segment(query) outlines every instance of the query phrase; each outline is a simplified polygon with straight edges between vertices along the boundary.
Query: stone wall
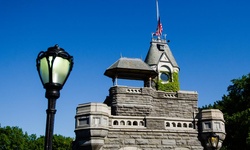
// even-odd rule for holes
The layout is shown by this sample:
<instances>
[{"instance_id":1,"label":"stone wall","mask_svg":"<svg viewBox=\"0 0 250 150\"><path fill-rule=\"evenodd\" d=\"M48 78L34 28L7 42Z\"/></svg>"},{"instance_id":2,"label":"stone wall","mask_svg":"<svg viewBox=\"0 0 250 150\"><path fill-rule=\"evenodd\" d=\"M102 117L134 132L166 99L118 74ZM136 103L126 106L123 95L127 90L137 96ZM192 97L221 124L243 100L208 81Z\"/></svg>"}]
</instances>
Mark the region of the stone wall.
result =
<instances>
[{"instance_id":1,"label":"stone wall","mask_svg":"<svg viewBox=\"0 0 250 150\"><path fill-rule=\"evenodd\" d=\"M109 132L108 136L106 137L104 141L104 145L101 150L117 150L128 147L135 147L139 149L148 150L166 150L164 149L173 150L202 150L203 148L197 137L198 134L196 130L183 131L177 130L155 130L135 129L110 129Z\"/></svg>"},{"instance_id":2,"label":"stone wall","mask_svg":"<svg viewBox=\"0 0 250 150\"><path fill-rule=\"evenodd\" d=\"M196 114L198 110L197 105L198 96L197 92L189 91L168 92L158 91L154 89L145 87L143 88L131 88L124 86L116 86L109 89L110 93L104 103L111 107L111 114L119 116L147 116L168 117L189 118L193 118L195 112Z\"/></svg>"},{"instance_id":3,"label":"stone wall","mask_svg":"<svg viewBox=\"0 0 250 150\"><path fill-rule=\"evenodd\" d=\"M187 91L169 92L157 91L151 88L135 88L116 86L111 88L110 89L110 93L104 103L90 103L78 105L76 115L76 127L75 131L76 135L76 139L73 144L73 149L76 150L201 150L208 146L207 140L211 133L215 133L220 136L219 145L220 148L225 137L225 131L223 114L218 110L204 110L197 115L197 99L198 93Z\"/></svg>"},{"instance_id":4,"label":"stone wall","mask_svg":"<svg viewBox=\"0 0 250 150\"><path fill-rule=\"evenodd\" d=\"M76 120L76 130L75 128L76 138L73 144L73 149L76 150L203 150L202 144L206 148L208 145L207 140L211 133L215 133L220 136L219 143L219 149L222 145L222 143L225 138L224 120L222 112L213 109L207 110L203 110L198 116L198 118L165 117L159 116L125 116L111 115L111 111L110 107L102 103L89 103L78 105L77 109ZM173 94L165 93L160 93L163 95L167 94L168 97L172 97L174 100ZM179 97L178 98L184 97L186 96L179 92ZM196 128L198 124L200 128ZM190 94L185 95L190 97Z\"/></svg>"}]
</instances>

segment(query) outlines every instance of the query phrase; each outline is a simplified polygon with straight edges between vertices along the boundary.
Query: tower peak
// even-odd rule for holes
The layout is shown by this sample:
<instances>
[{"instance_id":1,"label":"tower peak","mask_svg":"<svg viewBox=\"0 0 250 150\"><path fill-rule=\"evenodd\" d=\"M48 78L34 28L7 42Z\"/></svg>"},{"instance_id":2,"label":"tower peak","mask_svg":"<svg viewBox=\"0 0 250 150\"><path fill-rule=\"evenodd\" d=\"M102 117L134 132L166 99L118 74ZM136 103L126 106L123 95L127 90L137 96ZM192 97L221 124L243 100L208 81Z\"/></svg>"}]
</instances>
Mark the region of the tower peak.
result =
<instances>
[{"instance_id":1,"label":"tower peak","mask_svg":"<svg viewBox=\"0 0 250 150\"><path fill-rule=\"evenodd\" d=\"M151 42L164 43L166 44L170 42L170 40L167 40L166 35L167 37L167 34L163 34L163 36L157 36L153 35L156 33L152 33ZM162 38L161 39L161 37L162 37Z\"/></svg>"}]
</instances>

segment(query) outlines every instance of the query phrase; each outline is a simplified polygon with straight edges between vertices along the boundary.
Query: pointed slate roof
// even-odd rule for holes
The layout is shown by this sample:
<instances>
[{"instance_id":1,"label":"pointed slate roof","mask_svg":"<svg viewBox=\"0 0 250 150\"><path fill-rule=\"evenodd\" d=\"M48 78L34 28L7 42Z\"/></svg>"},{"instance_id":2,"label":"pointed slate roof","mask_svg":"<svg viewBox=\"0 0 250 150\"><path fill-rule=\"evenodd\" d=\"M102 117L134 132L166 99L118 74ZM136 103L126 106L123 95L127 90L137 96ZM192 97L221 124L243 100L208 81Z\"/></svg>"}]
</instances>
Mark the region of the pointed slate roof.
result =
<instances>
[{"instance_id":1,"label":"pointed slate roof","mask_svg":"<svg viewBox=\"0 0 250 150\"><path fill-rule=\"evenodd\" d=\"M166 54L169 60L173 67L175 67L179 68L177 63L167 43L166 44L166 40L158 39L152 39L152 41L151 41L149 50L145 60L146 63L151 66L156 65L158 64L159 60L163 53L167 53Z\"/></svg>"},{"instance_id":2,"label":"pointed slate roof","mask_svg":"<svg viewBox=\"0 0 250 150\"><path fill-rule=\"evenodd\" d=\"M104 74L105 75L111 78L118 78L136 80L148 80L150 77L153 78L156 76L157 76L157 72L153 70L150 66L140 59L136 58L121 58L118 60L107 69Z\"/></svg>"}]
</instances>

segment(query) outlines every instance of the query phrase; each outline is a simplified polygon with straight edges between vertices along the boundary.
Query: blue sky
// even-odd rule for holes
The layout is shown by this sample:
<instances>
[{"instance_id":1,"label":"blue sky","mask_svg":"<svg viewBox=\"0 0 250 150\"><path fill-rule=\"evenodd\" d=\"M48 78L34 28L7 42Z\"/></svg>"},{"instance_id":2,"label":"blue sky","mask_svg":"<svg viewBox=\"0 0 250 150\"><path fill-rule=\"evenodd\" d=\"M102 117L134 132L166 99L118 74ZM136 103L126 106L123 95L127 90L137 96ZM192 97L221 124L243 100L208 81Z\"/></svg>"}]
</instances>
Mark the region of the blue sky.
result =
<instances>
[{"instance_id":1,"label":"blue sky","mask_svg":"<svg viewBox=\"0 0 250 150\"><path fill-rule=\"evenodd\" d=\"M1 72L0 77L0 120L1 126L18 126L30 134L44 135L46 118L47 100L44 96L45 92L40 81L36 68L35 60L39 52L57 44L74 56L74 68L67 82L61 92L61 96L57 101L54 133L74 137L75 111L78 104L89 102L103 102L112 84L111 79L103 75L104 71L113 63L121 57L140 58L144 59L148 50L151 38L151 33L155 31L157 21L156 20L155 0L77 0L73 1L65 0L46 1L42 0L0 0L0 16L1 20L0 27L0 68ZM199 95L198 106L202 106L220 99L226 91L231 79L238 78L250 72L250 12L249 8L250 2L246 0L212 0L208 1L190 0L159 0L160 15L163 26L163 32L167 34L167 38L171 41L169 45L180 68L180 81L182 90L197 91ZM128 81L128 85L135 84Z\"/></svg>"}]
</instances>

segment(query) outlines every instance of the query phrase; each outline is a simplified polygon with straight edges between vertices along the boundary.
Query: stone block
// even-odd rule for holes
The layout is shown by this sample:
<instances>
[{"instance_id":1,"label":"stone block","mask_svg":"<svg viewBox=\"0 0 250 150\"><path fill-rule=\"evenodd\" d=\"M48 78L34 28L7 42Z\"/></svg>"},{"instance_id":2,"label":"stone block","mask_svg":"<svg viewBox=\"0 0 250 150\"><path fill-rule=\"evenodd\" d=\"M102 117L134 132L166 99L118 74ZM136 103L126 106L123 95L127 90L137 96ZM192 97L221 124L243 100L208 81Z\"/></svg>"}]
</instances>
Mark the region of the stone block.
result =
<instances>
[{"instance_id":1,"label":"stone block","mask_svg":"<svg viewBox=\"0 0 250 150\"><path fill-rule=\"evenodd\" d=\"M187 140L187 145L200 145L200 141L196 140L192 139L194 140Z\"/></svg>"},{"instance_id":2,"label":"stone block","mask_svg":"<svg viewBox=\"0 0 250 150\"><path fill-rule=\"evenodd\" d=\"M180 146L183 145L187 145L187 141L185 140L176 140L176 145Z\"/></svg>"},{"instance_id":3,"label":"stone block","mask_svg":"<svg viewBox=\"0 0 250 150\"><path fill-rule=\"evenodd\" d=\"M162 140L162 145L176 145L176 140L166 139L168 140Z\"/></svg>"},{"instance_id":4,"label":"stone block","mask_svg":"<svg viewBox=\"0 0 250 150\"><path fill-rule=\"evenodd\" d=\"M173 149L175 150L190 150L190 148L182 147L178 148ZM192 148L192 150L193 150L193 149Z\"/></svg>"},{"instance_id":5,"label":"stone block","mask_svg":"<svg viewBox=\"0 0 250 150\"><path fill-rule=\"evenodd\" d=\"M124 142L125 145L134 145L135 143L135 139L125 139Z\"/></svg>"},{"instance_id":6,"label":"stone block","mask_svg":"<svg viewBox=\"0 0 250 150\"><path fill-rule=\"evenodd\" d=\"M148 139L148 140L151 146L152 145L160 145L161 144L161 140L159 139Z\"/></svg>"},{"instance_id":7,"label":"stone block","mask_svg":"<svg viewBox=\"0 0 250 150\"><path fill-rule=\"evenodd\" d=\"M148 144L148 139L136 139L136 144L139 145L144 145Z\"/></svg>"}]
</instances>

